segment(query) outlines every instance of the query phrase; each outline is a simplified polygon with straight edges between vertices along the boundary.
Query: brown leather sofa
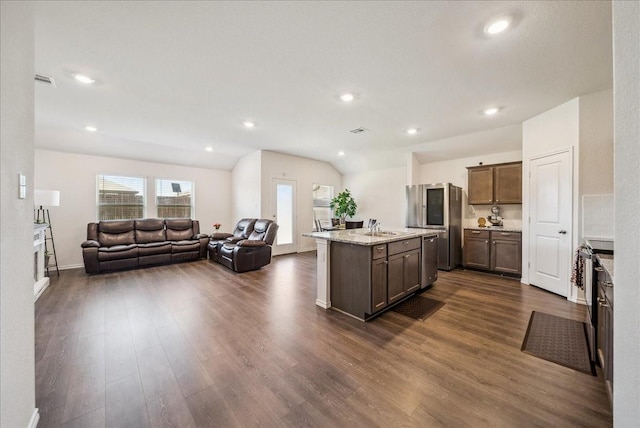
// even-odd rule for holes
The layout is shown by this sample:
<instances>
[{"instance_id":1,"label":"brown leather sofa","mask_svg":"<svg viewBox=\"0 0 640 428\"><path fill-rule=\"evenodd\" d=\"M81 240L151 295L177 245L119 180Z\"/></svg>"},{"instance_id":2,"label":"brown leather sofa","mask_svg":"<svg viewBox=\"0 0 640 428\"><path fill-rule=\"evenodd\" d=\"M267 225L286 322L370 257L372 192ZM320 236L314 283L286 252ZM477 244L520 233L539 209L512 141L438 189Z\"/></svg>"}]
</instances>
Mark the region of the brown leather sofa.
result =
<instances>
[{"instance_id":1,"label":"brown leather sofa","mask_svg":"<svg viewBox=\"0 0 640 428\"><path fill-rule=\"evenodd\" d=\"M86 273L93 274L122 269L200 259L206 257L206 250L209 239L208 235L200 233L198 220L184 219L137 219L131 220L102 221L95 223L89 223L87 227L87 241L81 244Z\"/></svg>"},{"instance_id":2,"label":"brown leather sofa","mask_svg":"<svg viewBox=\"0 0 640 428\"><path fill-rule=\"evenodd\" d=\"M219 250L225 242L230 242L234 243L249 237L253 231L256 219L250 218L242 218L236 225L232 233L217 232L210 235L210 240L207 247L208 247L209 258L217 262L219 261Z\"/></svg>"},{"instance_id":3,"label":"brown leather sofa","mask_svg":"<svg viewBox=\"0 0 640 428\"><path fill-rule=\"evenodd\" d=\"M245 239L235 240L232 239L225 242L217 248L217 261L235 272L244 272L252 270L256 270L270 263L273 243L276 237L279 226L271 220L265 219L253 220L253 230Z\"/></svg>"}]
</instances>

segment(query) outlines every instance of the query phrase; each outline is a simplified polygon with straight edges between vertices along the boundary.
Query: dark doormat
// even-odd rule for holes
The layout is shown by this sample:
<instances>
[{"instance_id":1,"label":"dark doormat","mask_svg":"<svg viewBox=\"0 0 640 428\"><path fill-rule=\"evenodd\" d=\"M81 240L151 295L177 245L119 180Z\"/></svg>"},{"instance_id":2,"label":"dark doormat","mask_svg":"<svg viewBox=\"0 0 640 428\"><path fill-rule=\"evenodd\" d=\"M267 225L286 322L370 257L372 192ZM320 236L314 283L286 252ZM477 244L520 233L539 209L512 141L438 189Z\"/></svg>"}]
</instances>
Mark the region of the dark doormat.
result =
<instances>
[{"instance_id":1,"label":"dark doormat","mask_svg":"<svg viewBox=\"0 0 640 428\"><path fill-rule=\"evenodd\" d=\"M391 309L391 311L398 313L417 320L423 321L440 309L446 303L418 295L415 295L400 303Z\"/></svg>"},{"instance_id":2,"label":"dark doormat","mask_svg":"<svg viewBox=\"0 0 640 428\"><path fill-rule=\"evenodd\" d=\"M521 351L540 358L592 375L596 375L595 369L590 361L585 326L583 322L571 320L540 312L532 311L528 327L522 344Z\"/></svg>"}]
</instances>

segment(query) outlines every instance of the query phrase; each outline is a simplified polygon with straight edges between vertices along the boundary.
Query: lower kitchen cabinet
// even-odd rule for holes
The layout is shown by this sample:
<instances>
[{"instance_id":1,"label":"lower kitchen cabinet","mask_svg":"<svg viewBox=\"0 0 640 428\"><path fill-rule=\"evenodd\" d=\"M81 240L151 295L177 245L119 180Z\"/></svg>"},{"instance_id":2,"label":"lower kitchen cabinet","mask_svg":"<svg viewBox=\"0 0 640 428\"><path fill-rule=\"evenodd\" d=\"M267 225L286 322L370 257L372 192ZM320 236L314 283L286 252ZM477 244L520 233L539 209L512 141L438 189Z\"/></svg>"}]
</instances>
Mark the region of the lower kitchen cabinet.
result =
<instances>
[{"instance_id":1,"label":"lower kitchen cabinet","mask_svg":"<svg viewBox=\"0 0 640 428\"><path fill-rule=\"evenodd\" d=\"M490 240L490 231L464 230L464 240L463 263L464 267L468 267L480 269L489 270L491 261Z\"/></svg>"},{"instance_id":2,"label":"lower kitchen cabinet","mask_svg":"<svg viewBox=\"0 0 640 428\"><path fill-rule=\"evenodd\" d=\"M521 274L521 233L517 232L507 232L491 231L491 260L490 269L497 272L517 274Z\"/></svg>"},{"instance_id":3,"label":"lower kitchen cabinet","mask_svg":"<svg viewBox=\"0 0 640 428\"><path fill-rule=\"evenodd\" d=\"M521 242L521 233L496 230L482 230L465 229L464 234L463 264L465 268L471 268L484 270L501 273L516 274L521 274L522 269Z\"/></svg>"},{"instance_id":4,"label":"lower kitchen cabinet","mask_svg":"<svg viewBox=\"0 0 640 428\"><path fill-rule=\"evenodd\" d=\"M373 313L385 308L388 304L387 289L387 270L388 262L385 257L382 259L377 259L372 261L371 272L371 285L372 303L370 309L372 314Z\"/></svg>"},{"instance_id":5,"label":"lower kitchen cabinet","mask_svg":"<svg viewBox=\"0 0 640 428\"><path fill-rule=\"evenodd\" d=\"M335 242L332 243L330 253L330 271L331 303L333 308L364 320L421 288L421 238L412 238L373 246L367 246Z\"/></svg>"},{"instance_id":6,"label":"lower kitchen cabinet","mask_svg":"<svg viewBox=\"0 0 640 428\"><path fill-rule=\"evenodd\" d=\"M392 303L417 290L420 288L420 251L419 249L388 256L388 302Z\"/></svg>"}]
</instances>

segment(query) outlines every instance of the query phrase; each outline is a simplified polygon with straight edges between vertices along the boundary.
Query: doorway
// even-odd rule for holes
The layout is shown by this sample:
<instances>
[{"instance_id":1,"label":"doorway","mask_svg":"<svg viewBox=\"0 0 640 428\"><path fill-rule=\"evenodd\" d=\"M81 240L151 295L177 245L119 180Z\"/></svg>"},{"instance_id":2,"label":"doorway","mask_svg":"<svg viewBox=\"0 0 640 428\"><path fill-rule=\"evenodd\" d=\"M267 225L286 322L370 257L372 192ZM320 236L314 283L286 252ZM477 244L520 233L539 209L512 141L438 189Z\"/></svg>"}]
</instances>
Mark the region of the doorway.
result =
<instances>
[{"instance_id":1,"label":"doorway","mask_svg":"<svg viewBox=\"0 0 640 428\"><path fill-rule=\"evenodd\" d=\"M573 155L570 148L559 152L542 155L529 160L530 177L529 182L529 204L530 220L529 243L529 280L530 284L567 298L570 290L570 277L572 254L572 218L573 196L572 184L573 170Z\"/></svg>"},{"instance_id":2,"label":"doorway","mask_svg":"<svg viewBox=\"0 0 640 428\"><path fill-rule=\"evenodd\" d=\"M279 226L278 232L273 247L273 254L277 255L297 252L297 235L296 220L297 216L296 211L296 197L297 193L296 186L296 181L279 179L273 179L271 188L272 195L271 199L272 215L273 219Z\"/></svg>"}]
</instances>

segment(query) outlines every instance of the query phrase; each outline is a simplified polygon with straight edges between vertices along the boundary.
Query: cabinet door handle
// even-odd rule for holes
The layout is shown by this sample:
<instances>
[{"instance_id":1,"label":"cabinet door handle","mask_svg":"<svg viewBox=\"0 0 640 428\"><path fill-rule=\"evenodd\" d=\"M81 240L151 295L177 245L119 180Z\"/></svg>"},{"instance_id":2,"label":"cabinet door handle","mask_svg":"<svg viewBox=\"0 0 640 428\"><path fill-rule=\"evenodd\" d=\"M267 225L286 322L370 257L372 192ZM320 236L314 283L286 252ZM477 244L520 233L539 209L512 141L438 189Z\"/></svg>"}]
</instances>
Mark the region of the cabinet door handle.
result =
<instances>
[{"instance_id":1,"label":"cabinet door handle","mask_svg":"<svg viewBox=\"0 0 640 428\"><path fill-rule=\"evenodd\" d=\"M475 234L480 234L480 231L473 231L470 233Z\"/></svg>"},{"instance_id":2,"label":"cabinet door handle","mask_svg":"<svg viewBox=\"0 0 640 428\"><path fill-rule=\"evenodd\" d=\"M404 258L408 258L411 256L409 255L405 255Z\"/></svg>"},{"instance_id":3,"label":"cabinet door handle","mask_svg":"<svg viewBox=\"0 0 640 428\"><path fill-rule=\"evenodd\" d=\"M485 239L485 243L488 243L490 241L486 240Z\"/></svg>"},{"instance_id":4,"label":"cabinet door handle","mask_svg":"<svg viewBox=\"0 0 640 428\"><path fill-rule=\"evenodd\" d=\"M604 307L609 307L609 305L607 304L605 299L600 297L597 299L598 301L599 306Z\"/></svg>"},{"instance_id":5,"label":"cabinet door handle","mask_svg":"<svg viewBox=\"0 0 640 428\"><path fill-rule=\"evenodd\" d=\"M428 242L434 242L435 240L436 239L432 239Z\"/></svg>"},{"instance_id":6,"label":"cabinet door handle","mask_svg":"<svg viewBox=\"0 0 640 428\"><path fill-rule=\"evenodd\" d=\"M501 235L504 236L511 236L511 233L503 232L501 232Z\"/></svg>"},{"instance_id":7,"label":"cabinet door handle","mask_svg":"<svg viewBox=\"0 0 640 428\"><path fill-rule=\"evenodd\" d=\"M607 287L613 287L613 283L609 281L603 281L603 285L605 285Z\"/></svg>"},{"instance_id":8,"label":"cabinet door handle","mask_svg":"<svg viewBox=\"0 0 640 428\"><path fill-rule=\"evenodd\" d=\"M382 263L384 264L388 264L388 261L386 260Z\"/></svg>"},{"instance_id":9,"label":"cabinet door handle","mask_svg":"<svg viewBox=\"0 0 640 428\"><path fill-rule=\"evenodd\" d=\"M382 251L384 250L384 246L379 246L381 247L376 247L377 252L378 251Z\"/></svg>"},{"instance_id":10,"label":"cabinet door handle","mask_svg":"<svg viewBox=\"0 0 640 428\"><path fill-rule=\"evenodd\" d=\"M565 230L559 230L558 232L559 234L563 234L563 235L567 233L567 231Z\"/></svg>"},{"instance_id":11,"label":"cabinet door handle","mask_svg":"<svg viewBox=\"0 0 640 428\"><path fill-rule=\"evenodd\" d=\"M410 242L406 241L405 240L404 245L409 245L409 243Z\"/></svg>"},{"instance_id":12,"label":"cabinet door handle","mask_svg":"<svg viewBox=\"0 0 640 428\"><path fill-rule=\"evenodd\" d=\"M598 272L603 272L603 268L601 267L595 267L594 270Z\"/></svg>"},{"instance_id":13,"label":"cabinet door handle","mask_svg":"<svg viewBox=\"0 0 640 428\"><path fill-rule=\"evenodd\" d=\"M492 241L492 242L495 246L496 242L496 241Z\"/></svg>"}]
</instances>

